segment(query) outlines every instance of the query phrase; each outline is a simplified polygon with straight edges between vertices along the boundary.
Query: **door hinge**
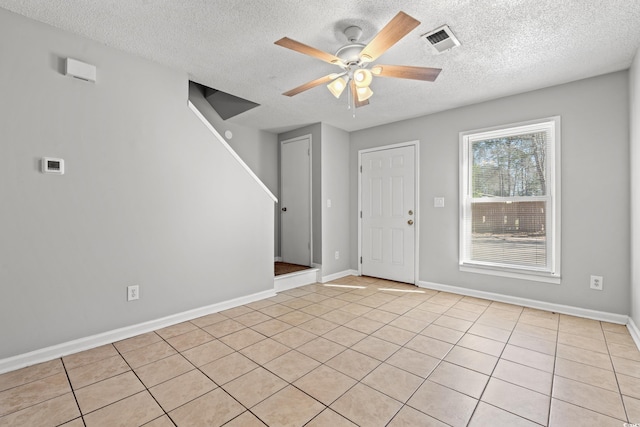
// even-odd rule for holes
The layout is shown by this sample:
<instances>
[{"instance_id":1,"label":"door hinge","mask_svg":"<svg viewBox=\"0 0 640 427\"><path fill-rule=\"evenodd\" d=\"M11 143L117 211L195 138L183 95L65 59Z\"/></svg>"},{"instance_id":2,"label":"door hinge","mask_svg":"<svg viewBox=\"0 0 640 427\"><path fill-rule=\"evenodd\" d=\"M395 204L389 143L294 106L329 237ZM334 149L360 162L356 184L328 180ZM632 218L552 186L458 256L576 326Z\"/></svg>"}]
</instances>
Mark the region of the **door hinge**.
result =
<instances>
[{"instance_id":1,"label":"door hinge","mask_svg":"<svg viewBox=\"0 0 640 427\"><path fill-rule=\"evenodd\" d=\"M360 218L362 218L362 211L360 211Z\"/></svg>"},{"instance_id":2,"label":"door hinge","mask_svg":"<svg viewBox=\"0 0 640 427\"><path fill-rule=\"evenodd\" d=\"M307 153L309 157L310 154L310 149L308 147Z\"/></svg>"},{"instance_id":3,"label":"door hinge","mask_svg":"<svg viewBox=\"0 0 640 427\"><path fill-rule=\"evenodd\" d=\"M360 257L360 264L362 264L362 257Z\"/></svg>"},{"instance_id":4,"label":"door hinge","mask_svg":"<svg viewBox=\"0 0 640 427\"><path fill-rule=\"evenodd\" d=\"M361 164L360 167L360 173L362 173L363 169Z\"/></svg>"}]
</instances>

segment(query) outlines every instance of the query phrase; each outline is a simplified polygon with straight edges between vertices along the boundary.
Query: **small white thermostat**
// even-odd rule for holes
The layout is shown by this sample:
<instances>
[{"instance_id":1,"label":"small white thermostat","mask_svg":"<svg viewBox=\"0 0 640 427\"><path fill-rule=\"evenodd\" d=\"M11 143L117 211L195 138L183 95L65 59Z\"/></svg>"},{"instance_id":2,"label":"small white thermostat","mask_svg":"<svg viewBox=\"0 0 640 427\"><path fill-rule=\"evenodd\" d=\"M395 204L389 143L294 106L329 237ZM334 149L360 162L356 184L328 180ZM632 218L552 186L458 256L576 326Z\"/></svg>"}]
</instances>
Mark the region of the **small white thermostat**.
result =
<instances>
[{"instance_id":1,"label":"small white thermostat","mask_svg":"<svg viewBox=\"0 0 640 427\"><path fill-rule=\"evenodd\" d=\"M46 174L58 174L60 175L64 174L64 160L59 158L43 157L41 162L42 172Z\"/></svg>"}]
</instances>

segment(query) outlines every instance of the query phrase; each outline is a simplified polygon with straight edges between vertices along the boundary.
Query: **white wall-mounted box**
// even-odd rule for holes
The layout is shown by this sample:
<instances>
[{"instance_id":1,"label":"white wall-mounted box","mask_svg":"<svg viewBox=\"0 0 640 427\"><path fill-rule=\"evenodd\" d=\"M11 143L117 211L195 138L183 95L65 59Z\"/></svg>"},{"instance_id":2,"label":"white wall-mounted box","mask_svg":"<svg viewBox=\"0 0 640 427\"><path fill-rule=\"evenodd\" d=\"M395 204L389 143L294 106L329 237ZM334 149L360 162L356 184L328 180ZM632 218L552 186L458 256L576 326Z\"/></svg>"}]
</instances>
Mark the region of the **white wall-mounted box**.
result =
<instances>
[{"instance_id":1,"label":"white wall-mounted box","mask_svg":"<svg viewBox=\"0 0 640 427\"><path fill-rule=\"evenodd\" d=\"M97 73L96 66L74 59L70 58L66 58L65 66L65 74L79 79L91 82L96 82Z\"/></svg>"}]
</instances>

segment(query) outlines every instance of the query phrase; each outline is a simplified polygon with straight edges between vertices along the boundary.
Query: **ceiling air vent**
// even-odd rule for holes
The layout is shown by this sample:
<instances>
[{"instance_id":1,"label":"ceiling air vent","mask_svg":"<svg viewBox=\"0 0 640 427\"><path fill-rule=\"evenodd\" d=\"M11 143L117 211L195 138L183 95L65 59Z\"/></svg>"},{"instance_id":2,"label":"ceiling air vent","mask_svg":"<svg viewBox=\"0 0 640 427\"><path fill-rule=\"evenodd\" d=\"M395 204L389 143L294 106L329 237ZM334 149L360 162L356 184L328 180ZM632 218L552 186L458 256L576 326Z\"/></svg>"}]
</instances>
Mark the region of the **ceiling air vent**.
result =
<instances>
[{"instance_id":1,"label":"ceiling air vent","mask_svg":"<svg viewBox=\"0 0 640 427\"><path fill-rule=\"evenodd\" d=\"M460 45L460 43L455 36L451 30L446 24L421 36L423 38L439 53L444 52Z\"/></svg>"}]
</instances>

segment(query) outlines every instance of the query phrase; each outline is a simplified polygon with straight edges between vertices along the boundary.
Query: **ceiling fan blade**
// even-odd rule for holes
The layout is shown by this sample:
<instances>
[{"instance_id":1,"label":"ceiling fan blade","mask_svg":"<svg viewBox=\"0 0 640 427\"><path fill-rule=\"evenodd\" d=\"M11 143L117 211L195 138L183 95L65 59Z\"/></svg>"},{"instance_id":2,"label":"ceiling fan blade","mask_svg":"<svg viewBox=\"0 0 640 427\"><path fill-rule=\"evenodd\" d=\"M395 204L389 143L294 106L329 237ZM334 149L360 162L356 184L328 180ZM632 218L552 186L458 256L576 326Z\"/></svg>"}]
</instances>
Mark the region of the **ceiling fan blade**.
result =
<instances>
[{"instance_id":1,"label":"ceiling fan blade","mask_svg":"<svg viewBox=\"0 0 640 427\"><path fill-rule=\"evenodd\" d=\"M368 105L369 104L369 100L360 101L358 100L357 89L354 81L352 80L351 79L350 86L351 94L354 101L355 108L357 108Z\"/></svg>"},{"instance_id":2,"label":"ceiling fan blade","mask_svg":"<svg viewBox=\"0 0 640 427\"><path fill-rule=\"evenodd\" d=\"M387 50L410 32L420 24L420 22L403 12L399 12L368 44L361 52L359 57L366 62L372 62L380 56Z\"/></svg>"},{"instance_id":3,"label":"ceiling fan blade","mask_svg":"<svg viewBox=\"0 0 640 427\"><path fill-rule=\"evenodd\" d=\"M410 79L429 81L433 82L438 76L441 71L439 68L419 67L411 66L387 65L375 65L372 69L372 74L377 76Z\"/></svg>"},{"instance_id":4,"label":"ceiling fan blade","mask_svg":"<svg viewBox=\"0 0 640 427\"><path fill-rule=\"evenodd\" d=\"M306 83L302 85L283 93L285 95L291 97L305 91L315 87L331 81L336 78L340 74L331 73L333 74L328 75Z\"/></svg>"},{"instance_id":5,"label":"ceiling fan blade","mask_svg":"<svg viewBox=\"0 0 640 427\"><path fill-rule=\"evenodd\" d=\"M333 55L315 48L302 43L298 42L287 37L283 37L283 38L273 43L275 44L298 52L321 60L329 63L344 66L341 60L337 57Z\"/></svg>"}]
</instances>

